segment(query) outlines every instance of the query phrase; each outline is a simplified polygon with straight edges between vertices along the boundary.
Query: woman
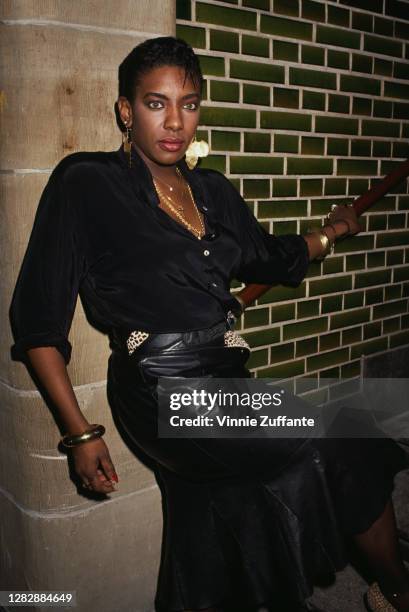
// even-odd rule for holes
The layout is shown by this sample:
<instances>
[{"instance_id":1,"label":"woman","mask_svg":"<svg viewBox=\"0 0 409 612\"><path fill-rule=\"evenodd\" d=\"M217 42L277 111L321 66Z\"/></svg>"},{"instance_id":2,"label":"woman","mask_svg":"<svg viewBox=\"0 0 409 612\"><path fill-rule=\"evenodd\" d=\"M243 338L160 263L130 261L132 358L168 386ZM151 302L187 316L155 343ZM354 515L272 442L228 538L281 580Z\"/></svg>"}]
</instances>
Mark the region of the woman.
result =
<instances>
[{"instance_id":1,"label":"woman","mask_svg":"<svg viewBox=\"0 0 409 612\"><path fill-rule=\"evenodd\" d=\"M244 282L299 284L306 275L309 261L326 254L336 238L360 231L353 208L336 207L322 232L274 237L260 226L232 185L219 172L188 168L183 158L198 125L202 77L196 56L187 44L170 36L145 41L131 52L120 65L117 110L126 136L123 147L114 152L77 153L64 158L54 170L43 193L11 306L11 319L16 342L12 350L14 357L30 363L53 401L66 434L62 440L70 450L78 477L90 491L109 494L118 480L103 436L103 427L88 423L78 406L66 368L72 354L68 336L78 291L91 321L109 333L111 350L108 372L108 393L115 420L122 434L150 460L163 493L165 516L163 553L156 600L157 610L253 610L259 605L278 604L280 610L301 610L317 576L345 566L344 536L351 537L370 564L378 585L372 586L367 597L371 609L409 611L409 581L398 552L393 510L390 499L394 475L408 464L401 450L392 441L326 440L169 439L157 437L157 382L159 376L248 377L245 362L250 353L240 338L229 333L228 314L239 306L228 290L232 277Z\"/></svg>"}]
</instances>

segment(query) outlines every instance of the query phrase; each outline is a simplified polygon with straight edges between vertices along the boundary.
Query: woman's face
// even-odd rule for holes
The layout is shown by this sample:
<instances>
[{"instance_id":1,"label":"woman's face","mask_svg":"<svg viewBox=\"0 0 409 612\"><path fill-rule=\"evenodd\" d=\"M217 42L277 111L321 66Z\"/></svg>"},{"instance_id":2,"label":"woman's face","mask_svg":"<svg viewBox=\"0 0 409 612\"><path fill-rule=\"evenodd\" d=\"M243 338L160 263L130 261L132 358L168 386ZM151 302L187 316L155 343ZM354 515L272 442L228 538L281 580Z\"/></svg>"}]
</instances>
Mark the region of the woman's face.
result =
<instances>
[{"instance_id":1,"label":"woman's face","mask_svg":"<svg viewBox=\"0 0 409 612\"><path fill-rule=\"evenodd\" d=\"M118 105L122 120L132 127L132 140L138 151L146 161L168 166L176 164L183 156L195 133L199 119L200 93L198 86L195 87L190 79L185 77L185 69L175 66L163 66L151 70L143 76L137 86L134 103L130 105L127 99L122 97L118 99Z\"/></svg>"}]
</instances>

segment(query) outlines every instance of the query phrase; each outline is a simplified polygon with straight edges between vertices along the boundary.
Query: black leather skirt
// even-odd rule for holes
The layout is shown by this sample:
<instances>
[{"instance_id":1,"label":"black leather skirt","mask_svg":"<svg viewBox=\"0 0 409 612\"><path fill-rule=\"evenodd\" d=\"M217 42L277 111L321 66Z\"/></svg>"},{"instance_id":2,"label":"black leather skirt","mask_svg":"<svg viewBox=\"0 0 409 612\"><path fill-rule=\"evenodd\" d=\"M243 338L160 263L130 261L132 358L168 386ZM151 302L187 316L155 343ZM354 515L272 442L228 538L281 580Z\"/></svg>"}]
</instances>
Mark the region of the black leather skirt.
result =
<instances>
[{"instance_id":1,"label":"black leather skirt","mask_svg":"<svg viewBox=\"0 0 409 612\"><path fill-rule=\"evenodd\" d=\"M157 612L172 612L218 606L225 611L254 612L262 605L279 605L280 612L291 610L311 594L316 580L342 569L347 561L345 550L346 537L366 530L381 513L392 492L394 474L408 466L408 459L399 446L389 439L334 439L158 438L157 433L158 408L157 385L159 376L237 378L250 376L245 366L249 353L247 348L225 346L226 325L222 322L213 328L180 334L152 335L129 355L123 334L113 331L108 370L108 395L115 422L129 445L154 471L163 499L164 523L162 553L155 604Z\"/></svg>"}]
</instances>

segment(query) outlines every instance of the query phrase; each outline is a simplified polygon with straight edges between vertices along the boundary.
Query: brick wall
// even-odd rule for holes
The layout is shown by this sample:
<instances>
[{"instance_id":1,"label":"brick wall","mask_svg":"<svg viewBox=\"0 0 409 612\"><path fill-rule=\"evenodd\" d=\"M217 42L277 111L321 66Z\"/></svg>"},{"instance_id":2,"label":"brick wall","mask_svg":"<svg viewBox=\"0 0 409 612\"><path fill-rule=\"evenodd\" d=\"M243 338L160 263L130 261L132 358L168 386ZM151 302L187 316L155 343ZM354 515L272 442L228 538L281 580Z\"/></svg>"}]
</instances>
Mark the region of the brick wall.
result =
<instances>
[{"instance_id":1,"label":"brick wall","mask_svg":"<svg viewBox=\"0 0 409 612\"><path fill-rule=\"evenodd\" d=\"M200 55L206 86L199 135L208 141L212 150L204 165L224 172L236 185L260 221L274 234L302 232L319 224L333 202L349 202L409 155L409 2L401 0L345 0L338 2L303 0L177 0L177 35L189 42ZM409 343L409 276L408 183L404 183L361 218L362 233L337 243L335 253L322 263L312 262L306 280L296 289L275 286L244 314L240 326L252 348L250 366L257 376L282 377L303 375L354 376L360 373L360 356Z\"/></svg>"}]
</instances>

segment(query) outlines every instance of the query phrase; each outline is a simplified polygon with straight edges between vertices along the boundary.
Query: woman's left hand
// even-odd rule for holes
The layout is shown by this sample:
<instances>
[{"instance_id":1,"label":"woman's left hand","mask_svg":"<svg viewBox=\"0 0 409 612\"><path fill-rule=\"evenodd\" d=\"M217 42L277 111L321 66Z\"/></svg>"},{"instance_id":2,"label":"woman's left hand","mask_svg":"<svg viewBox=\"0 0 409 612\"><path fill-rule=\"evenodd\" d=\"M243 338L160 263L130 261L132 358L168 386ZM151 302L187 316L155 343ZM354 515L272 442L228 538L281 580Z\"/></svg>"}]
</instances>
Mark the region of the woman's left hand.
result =
<instances>
[{"instance_id":1,"label":"woman's left hand","mask_svg":"<svg viewBox=\"0 0 409 612\"><path fill-rule=\"evenodd\" d=\"M356 234L361 231L356 212L353 206L349 205L336 205L336 207L329 213L328 218L329 222L334 224L336 223L337 231L339 227L340 232L339 236L344 235L352 235ZM345 221L343 224L337 222ZM350 227L347 230L347 224Z\"/></svg>"}]
</instances>

